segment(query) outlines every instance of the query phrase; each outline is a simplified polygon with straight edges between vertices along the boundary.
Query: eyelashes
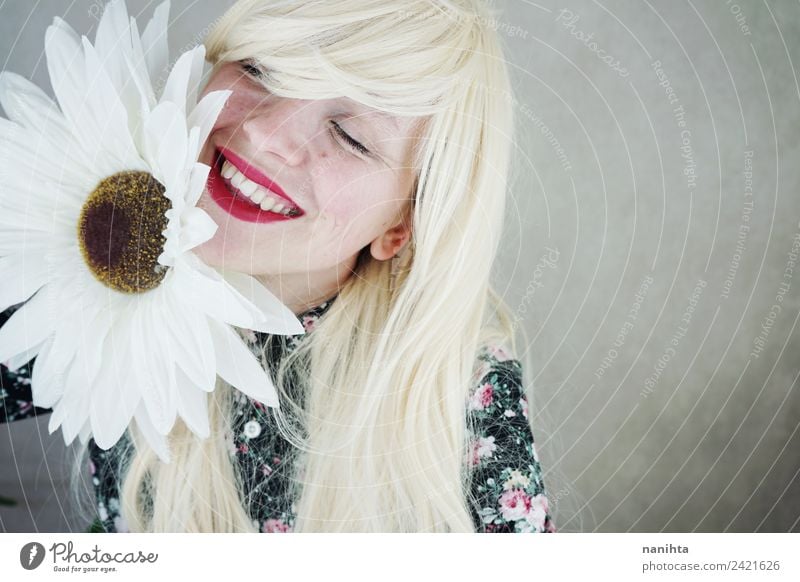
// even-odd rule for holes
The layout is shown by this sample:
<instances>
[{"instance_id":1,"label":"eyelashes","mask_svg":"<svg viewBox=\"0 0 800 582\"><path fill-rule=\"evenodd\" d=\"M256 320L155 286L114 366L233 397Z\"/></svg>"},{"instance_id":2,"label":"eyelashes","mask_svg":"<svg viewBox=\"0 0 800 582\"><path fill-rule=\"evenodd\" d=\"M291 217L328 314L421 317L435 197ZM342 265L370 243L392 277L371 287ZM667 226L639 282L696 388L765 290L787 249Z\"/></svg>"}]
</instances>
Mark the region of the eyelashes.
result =
<instances>
[{"instance_id":1,"label":"eyelashes","mask_svg":"<svg viewBox=\"0 0 800 582\"><path fill-rule=\"evenodd\" d=\"M339 124L334 121L331 121L334 131L341 139L345 141L352 150L364 156L371 156L370 150L353 138L343 130ZM241 70L248 76L258 79L262 79L266 76L262 69L255 64L251 59L246 59L239 62Z\"/></svg>"},{"instance_id":2,"label":"eyelashes","mask_svg":"<svg viewBox=\"0 0 800 582\"><path fill-rule=\"evenodd\" d=\"M349 146L360 154L369 156L370 152L367 148L347 134L335 121L331 121L335 131Z\"/></svg>"},{"instance_id":3,"label":"eyelashes","mask_svg":"<svg viewBox=\"0 0 800 582\"><path fill-rule=\"evenodd\" d=\"M260 79L265 76L262 70L250 60L244 60L239 62L241 68L244 73L250 76Z\"/></svg>"}]
</instances>

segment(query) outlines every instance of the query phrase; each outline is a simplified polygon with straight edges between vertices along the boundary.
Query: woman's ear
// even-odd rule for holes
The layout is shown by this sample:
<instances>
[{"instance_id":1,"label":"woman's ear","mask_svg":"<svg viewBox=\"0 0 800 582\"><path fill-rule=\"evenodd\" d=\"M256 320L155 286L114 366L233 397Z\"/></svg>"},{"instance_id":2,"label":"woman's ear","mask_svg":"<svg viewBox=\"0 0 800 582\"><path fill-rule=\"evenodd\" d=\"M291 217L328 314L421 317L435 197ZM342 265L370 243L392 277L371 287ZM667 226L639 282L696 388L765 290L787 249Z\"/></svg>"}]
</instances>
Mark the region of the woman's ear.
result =
<instances>
[{"instance_id":1,"label":"woman's ear","mask_svg":"<svg viewBox=\"0 0 800 582\"><path fill-rule=\"evenodd\" d=\"M411 237L412 211L411 204L403 214L399 222L373 241L370 246L370 251L373 258L380 261L385 261L391 259L396 256Z\"/></svg>"}]
</instances>

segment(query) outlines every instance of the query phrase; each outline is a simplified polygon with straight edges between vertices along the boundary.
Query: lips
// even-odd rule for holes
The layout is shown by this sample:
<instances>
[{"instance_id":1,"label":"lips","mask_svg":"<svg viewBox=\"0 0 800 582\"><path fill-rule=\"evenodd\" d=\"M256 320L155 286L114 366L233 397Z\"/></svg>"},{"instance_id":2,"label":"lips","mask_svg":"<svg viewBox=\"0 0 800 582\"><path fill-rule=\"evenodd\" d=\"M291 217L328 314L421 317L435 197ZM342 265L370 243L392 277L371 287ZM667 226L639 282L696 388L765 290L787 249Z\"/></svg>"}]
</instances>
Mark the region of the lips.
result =
<instances>
[{"instance_id":1,"label":"lips","mask_svg":"<svg viewBox=\"0 0 800 582\"><path fill-rule=\"evenodd\" d=\"M268 223L294 220L304 215L303 211L286 196L287 204L300 211L298 215L289 216L262 209L243 194L233 187L221 174L222 166L225 160L221 151L216 151L214 163L209 174L207 182L207 189L211 197L219 207L234 217L245 222ZM241 167L247 170L250 175L257 178L261 177L257 183L261 186L265 184L274 184L259 172L255 173L252 167L246 167L247 163L242 163ZM271 196L283 199L279 192L274 192L270 189ZM241 162L240 157L235 159ZM228 161L233 163L232 159Z\"/></svg>"},{"instance_id":2,"label":"lips","mask_svg":"<svg viewBox=\"0 0 800 582\"><path fill-rule=\"evenodd\" d=\"M218 153L226 159L249 180L263 187L276 197L284 201L285 206L297 209L298 211L302 212L302 208L293 200L292 200L280 186L267 176L263 172L235 154L234 152L224 148L219 148Z\"/></svg>"}]
</instances>

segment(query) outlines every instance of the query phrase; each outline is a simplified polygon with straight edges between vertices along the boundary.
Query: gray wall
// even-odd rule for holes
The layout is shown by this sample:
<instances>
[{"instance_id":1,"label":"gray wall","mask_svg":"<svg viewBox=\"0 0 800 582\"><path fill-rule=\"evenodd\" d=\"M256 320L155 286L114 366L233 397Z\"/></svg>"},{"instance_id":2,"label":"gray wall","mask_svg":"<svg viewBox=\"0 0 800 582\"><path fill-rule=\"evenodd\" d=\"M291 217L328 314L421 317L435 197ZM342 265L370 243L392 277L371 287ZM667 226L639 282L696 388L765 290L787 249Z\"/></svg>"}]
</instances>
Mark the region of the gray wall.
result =
<instances>
[{"instance_id":1,"label":"gray wall","mask_svg":"<svg viewBox=\"0 0 800 582\"><path fill-rule=\"evenodd\" d=\"M518 115L517 160L507 233L497 267L497 282L528 341L524 343L527 380L536 386L531 409L550 498L560 531L800 531L800 455L798 373L800 267L787 271L800 239L797 127L800 107L800 5L788 2L707 1L568 2L510 0L495 4L500 12L495 24L509 47L517 100L508 102ZM63 440L47 435L46 418L0 428L0 493L21 499L17 509L0 509L1 526L7 531L60 531L70 527L63 505ZM35 82L48 87L41 50L44 28L57 13L85 34L96 24L94 2L46 3L4 3L0 9L0 59L6 69L32 75ZM174 0L172 47L177 52L198 40L223 6ZM154 5L128 0L131 11L148 19ZM774 303L782 310L770 317Z\"/></svg>"}]
</instances>

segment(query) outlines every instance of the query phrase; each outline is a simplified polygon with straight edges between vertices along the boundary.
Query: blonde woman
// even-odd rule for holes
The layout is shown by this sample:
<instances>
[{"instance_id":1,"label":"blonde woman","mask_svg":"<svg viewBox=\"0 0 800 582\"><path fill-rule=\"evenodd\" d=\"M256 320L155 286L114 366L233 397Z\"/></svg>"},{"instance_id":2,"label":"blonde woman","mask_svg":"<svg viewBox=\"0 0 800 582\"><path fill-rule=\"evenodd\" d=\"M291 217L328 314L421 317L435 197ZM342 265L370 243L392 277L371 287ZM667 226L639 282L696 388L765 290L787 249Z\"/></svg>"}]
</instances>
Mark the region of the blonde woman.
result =
<instances>
[{"instance_id":1,"label":"blonde woman","mask_svg":"<svg viewBox=\"0 0 800 582\"><path fill-rule=\"evenodd\" d=\"M222 17L206 41L208 59L213 66L205 91L229 88L233 92L205 146L200 160L213 168L200 204L219 225L216 236L196 251L207 264L257 275L299 318L308 333L289 337L242 332L275 380L282 407L268 409L220 381L209 397L211 437L201 442L179 419L170 436L173 462L163 465L132 424L119 444L105 452L91 440L75 461L74 489L88 473L94 490L93 510L103 531L164 532L439 532L554 532L528 415L526 391L508 309L490 287L490 272L502 232L513 123L507 65L487 7L477 0L419 0L398 4L379 0L340 0L336 2L241 0ZM11 421L50 411L31 405L29 373L36 360L13 373L3 366L0 418Z\"/></svg>"}]
</instances>

